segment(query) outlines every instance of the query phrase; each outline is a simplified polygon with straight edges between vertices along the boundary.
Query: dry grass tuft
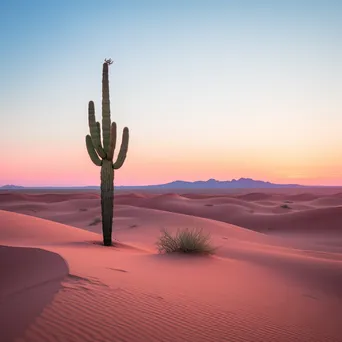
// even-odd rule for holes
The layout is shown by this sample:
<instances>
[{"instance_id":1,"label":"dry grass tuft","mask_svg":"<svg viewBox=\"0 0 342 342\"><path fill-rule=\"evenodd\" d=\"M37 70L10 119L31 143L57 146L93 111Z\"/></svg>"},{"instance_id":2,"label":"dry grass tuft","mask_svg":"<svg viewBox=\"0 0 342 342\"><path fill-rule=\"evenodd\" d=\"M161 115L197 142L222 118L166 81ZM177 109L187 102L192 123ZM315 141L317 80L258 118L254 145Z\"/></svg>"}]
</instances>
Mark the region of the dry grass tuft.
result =
<instances>
[{"instance_id":1,"label":"dry grass tuft","mask_svg":"<svg viewBox=\"0 0 342 342\"><path fill-rule=\"evenodd\" d=\"M183 230L178 230L174 236L165 230L162 230L162 234L159 239L157 245L159 253L176 253L199 254L214 254L216 248L211 245L210 240L210 234L203 234L202 229L187 229Z\"/></svg>"}]
</instances>

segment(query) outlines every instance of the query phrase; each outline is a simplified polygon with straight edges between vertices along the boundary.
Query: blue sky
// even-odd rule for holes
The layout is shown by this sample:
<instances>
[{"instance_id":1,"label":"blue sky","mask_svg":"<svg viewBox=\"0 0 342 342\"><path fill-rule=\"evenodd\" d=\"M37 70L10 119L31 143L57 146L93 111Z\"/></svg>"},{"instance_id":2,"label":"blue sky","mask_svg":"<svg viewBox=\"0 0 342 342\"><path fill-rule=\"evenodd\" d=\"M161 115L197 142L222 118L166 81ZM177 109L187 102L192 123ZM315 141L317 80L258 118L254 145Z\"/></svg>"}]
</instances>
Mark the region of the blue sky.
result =
<instances>
[{"instance_id":1,"label":"blue sky","mask_svg":"<svg viewBox=\"0 0 342 342\"><path fill-rule=\"evenodd\" d=\"M213 178L222 179L249 177L281 182L342 184L342 100L342 1L186 1L2 1L0 5L0 35L2 52L0 56L0 113L1 117L0 158L5 165L0 174L0 184L19 183L26 185L97 184L99 171L86 156L84 137L87 133L87 102L94 99L98 116L101 112L101 68L104 58L113 58L116 63L110 68L110 85L112 117L120 129L127 125L132 133L127 163L117 174L116 183L121 184L159 183L180 179L192 180Z\"/></svg>"}]
</instances>

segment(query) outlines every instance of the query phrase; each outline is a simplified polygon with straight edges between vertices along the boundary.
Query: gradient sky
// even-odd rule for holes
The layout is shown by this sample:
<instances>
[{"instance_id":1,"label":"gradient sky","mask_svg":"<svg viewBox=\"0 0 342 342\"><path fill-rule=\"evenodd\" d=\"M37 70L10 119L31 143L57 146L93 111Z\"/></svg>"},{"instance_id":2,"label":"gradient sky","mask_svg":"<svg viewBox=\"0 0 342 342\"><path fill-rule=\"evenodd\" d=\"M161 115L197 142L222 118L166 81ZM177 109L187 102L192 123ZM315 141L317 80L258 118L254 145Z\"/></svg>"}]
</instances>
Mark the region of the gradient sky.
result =
<instances>
[{"instance_id":1,"label":"gradient sky","mask_svg":"<svg viewBox=\"0 0 342 342\"><path fill-rule=\"evenodd\" d=\"M1 43L0 66L0 185L15 184L29 186L58 185L99 185L99 169L90 160L85 149L85 136L88 132L87 111L88 100L94 100L98 121L101 114L101 77L103 60L110 57L117 62L110 67L110 87L112 120L117 122L120 135L124 126L130 127L130 146L125 164L115 175L115 185L157 184L179 179L192 181L213 178L221 180L244 177L283 183L342 185L342 1L323 1L193 0L152 1L143 0L79 1L73 0L23 1L2 0L0 6L0 33Z\"/></svg>"}]
</instances>

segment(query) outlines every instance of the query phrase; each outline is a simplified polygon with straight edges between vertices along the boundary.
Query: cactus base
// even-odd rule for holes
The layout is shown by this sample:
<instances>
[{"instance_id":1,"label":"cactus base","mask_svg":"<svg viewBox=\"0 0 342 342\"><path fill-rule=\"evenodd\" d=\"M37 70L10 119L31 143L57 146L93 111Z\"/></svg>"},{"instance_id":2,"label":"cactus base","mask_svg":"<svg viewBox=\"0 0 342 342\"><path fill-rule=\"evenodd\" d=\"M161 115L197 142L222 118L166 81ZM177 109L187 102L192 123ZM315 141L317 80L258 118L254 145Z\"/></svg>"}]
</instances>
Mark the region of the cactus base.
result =
<instances>
[{"instance_id":1,"label":"cactus base","mask_svg":"<svg viewBox=\"0 0 342 342\"><path fill-rule=\"evenodd\" d=\"M112 233L113 211L114 181L114 171L112 167L112 162L107 160L103 160L101 168L101 198L102 220L103 239L105 247L112 245Z\"/></svg>"},{"instance_id":2,"label":"cactus base","mask_svg":"<svg viewBox=\"0 0 342 342\"><path fill-rule=\"evenodd\" d=\"M107 239L109 238L104 238L103 241L104 246L112 246L112 239L111 238Z\"/></svg>"}]
</instances>

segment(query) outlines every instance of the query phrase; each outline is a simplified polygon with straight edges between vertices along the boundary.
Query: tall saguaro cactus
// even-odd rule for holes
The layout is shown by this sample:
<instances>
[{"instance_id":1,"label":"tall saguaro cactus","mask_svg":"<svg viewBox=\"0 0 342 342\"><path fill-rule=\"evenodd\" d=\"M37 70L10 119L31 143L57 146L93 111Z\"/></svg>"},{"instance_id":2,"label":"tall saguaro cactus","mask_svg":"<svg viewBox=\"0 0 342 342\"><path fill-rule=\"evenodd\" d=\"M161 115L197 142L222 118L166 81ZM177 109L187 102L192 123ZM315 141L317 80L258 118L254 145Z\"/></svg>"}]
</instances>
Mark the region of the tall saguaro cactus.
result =
<instances>
[{"instance_id":1,"label":"tall saguaro cactus","mask_svg":"<svg viewBox=\"0 0 342 342\"><path fill-rule=\"evenodd\" d=\"M101 130L100 123L96 121L95 115L94 102L90 100L88 108L88 116L90 135L86 135L86 146L90 158L94 164L101 167L101 200L102 220L103 242L106 247L112 245L113 204L114 192L114 170L121 168L126 158L128 148L129 136L129 131L126 126L123 130L122 143L116 160L113 164L113 159L117 136L117 129L115 121L111 124L109 91L108 68L112 61L111 59L105 59L103 64L102 87L102 137L103 142L101 144Z\"/></svg>"}]
</instances>

